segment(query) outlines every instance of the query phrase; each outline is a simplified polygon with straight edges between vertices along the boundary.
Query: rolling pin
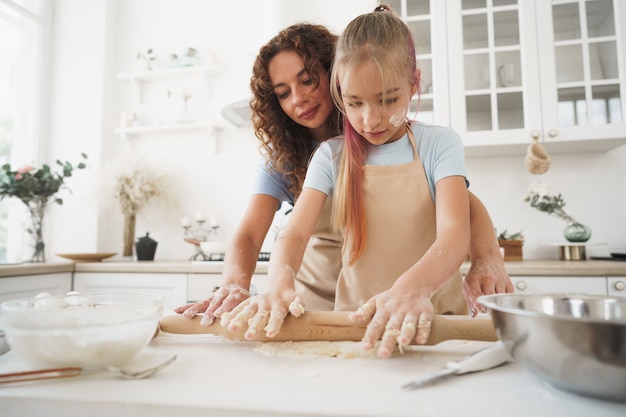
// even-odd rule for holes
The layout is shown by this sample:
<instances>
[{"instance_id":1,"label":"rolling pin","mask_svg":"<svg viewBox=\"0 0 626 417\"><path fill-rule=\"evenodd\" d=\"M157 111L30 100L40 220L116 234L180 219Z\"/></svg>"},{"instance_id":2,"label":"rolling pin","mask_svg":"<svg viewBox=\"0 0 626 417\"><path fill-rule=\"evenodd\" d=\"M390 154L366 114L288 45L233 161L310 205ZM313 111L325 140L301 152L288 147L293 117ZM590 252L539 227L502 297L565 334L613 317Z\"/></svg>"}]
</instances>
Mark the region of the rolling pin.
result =
<instances>
[{"instance_id":1,"label":"rolling pin","mask_svg":"<svg viewBox=\"0 0 626 417\"><path fill-rule=\"evenodd\" d=\"M349 312L315 311L310 311L297 318L290 315L286 317L279 333L274 338L268 338L262 331L253 342L276 341L360 341L365 333L366 325L354 323L348 318ZM472 319L466 316L450 316L436 315L433 321L427 345L434 345L446 340L498 341L491 318L476 318ZM200 326L201 314L189 319L179 315L166 315L161 320L159 329L163 332L181 334L210 334L222 336L230 340L247 341L244 336L244 330L230 332L222 327L218 318L209 326Z\"/></svg>"}]
</instances>

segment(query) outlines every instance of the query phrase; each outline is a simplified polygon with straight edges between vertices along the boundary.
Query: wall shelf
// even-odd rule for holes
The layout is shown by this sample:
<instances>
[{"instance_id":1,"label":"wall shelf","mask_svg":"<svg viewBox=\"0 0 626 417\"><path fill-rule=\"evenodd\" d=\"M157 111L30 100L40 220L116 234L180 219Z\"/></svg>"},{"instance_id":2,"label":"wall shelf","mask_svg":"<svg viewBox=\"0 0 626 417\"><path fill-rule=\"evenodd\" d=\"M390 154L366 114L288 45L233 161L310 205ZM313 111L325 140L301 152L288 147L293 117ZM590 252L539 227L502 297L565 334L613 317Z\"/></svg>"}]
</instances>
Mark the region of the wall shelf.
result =
<instances>
[{"instance_id":1,"label":"wall shelf","mask_svg":"<svg viewBox=\"0 0 626 417\"><path fill-rule=\"evenodd\" d=\"M221 130L218 126L208 123L188 123L184 124L159 125L149 126L137 126L117 128L115 129L115 133L123 136L138 136L157 133L174 133L178 132L183 133L188 133L196 131L200 132L203 131L211 135L215 134Z\"/></svg>"},{"instance_id":2,"label":"wall shelf","mask_svg":"<svg viewBox=\"0 0 626 417\"><path fill-rule=\"evenodd\" d=\"M219 70L218 65L199 65L201 66L180 67L172 68L158 69L147 71L121 73L117 75L117 80L126 81L133 83L140 82L147 82L157 80L161 80L169 78L180 78L186 75L193 75L205 73L205 74L210 75L218 74Z\"/></svg>"}]
</instances>

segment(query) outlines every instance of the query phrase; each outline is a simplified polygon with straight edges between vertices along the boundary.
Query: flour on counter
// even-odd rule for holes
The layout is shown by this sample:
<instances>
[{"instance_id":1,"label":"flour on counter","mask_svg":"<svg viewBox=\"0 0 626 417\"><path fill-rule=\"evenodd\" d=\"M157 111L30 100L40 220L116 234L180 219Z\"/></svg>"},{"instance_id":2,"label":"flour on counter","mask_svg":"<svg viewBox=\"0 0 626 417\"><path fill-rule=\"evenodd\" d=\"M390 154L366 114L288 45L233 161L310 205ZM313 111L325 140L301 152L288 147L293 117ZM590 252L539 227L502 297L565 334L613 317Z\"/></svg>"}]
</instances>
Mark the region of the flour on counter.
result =
<instances>
[{"instance_id":1,"label":"flour on counter","mask_svg":"<svg viewBox=\"0 0 626 417\"><path fill-rule=\"evenodd\" d=\"M367 352L362 349L360 342L352 341L302 341L298 342L290 341L285 342L268 342L260 343L255 350L268 356L281 357L301 357L305 358L320 357L333 357L345 359L368 358L377 359L377 348ZM410 349L404 348L404 356L414 354ZM398 356L403 354L396 349L391 356Z\"/></svg>"}]
</instances>

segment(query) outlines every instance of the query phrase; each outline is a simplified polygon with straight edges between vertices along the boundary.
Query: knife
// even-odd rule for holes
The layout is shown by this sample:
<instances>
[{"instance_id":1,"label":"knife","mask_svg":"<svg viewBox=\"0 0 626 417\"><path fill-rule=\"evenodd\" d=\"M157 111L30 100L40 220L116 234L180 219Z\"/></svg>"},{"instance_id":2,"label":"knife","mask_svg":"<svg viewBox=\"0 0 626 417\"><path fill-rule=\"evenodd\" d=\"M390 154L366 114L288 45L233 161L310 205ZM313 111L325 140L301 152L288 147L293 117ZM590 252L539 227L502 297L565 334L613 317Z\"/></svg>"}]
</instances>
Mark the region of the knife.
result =
<instances>
[{"instance_id":1,"label":"knife","mask_svg":"<svg viewBox=\"0 0 626 417\"><path fill-rule=\"evenodd\" d=\"M427 377L415 380L403 386L404 389L414 389L434 384L451 376L477 372L494 368L502 365L512 360L510 354L501 342L496 342L494 345L481 349L458 361L451 361L447 363L446 367Z\"/></svg>"}]
</instances>

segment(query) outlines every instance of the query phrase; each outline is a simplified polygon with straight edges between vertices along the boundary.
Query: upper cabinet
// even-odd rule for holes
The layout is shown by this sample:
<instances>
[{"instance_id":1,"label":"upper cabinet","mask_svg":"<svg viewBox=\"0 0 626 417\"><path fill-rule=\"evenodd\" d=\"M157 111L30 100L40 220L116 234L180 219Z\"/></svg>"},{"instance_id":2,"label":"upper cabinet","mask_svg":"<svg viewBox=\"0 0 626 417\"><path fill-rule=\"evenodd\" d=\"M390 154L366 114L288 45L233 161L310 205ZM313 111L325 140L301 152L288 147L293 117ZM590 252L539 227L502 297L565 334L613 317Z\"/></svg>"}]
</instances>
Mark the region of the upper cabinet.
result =
<instances>
[{"instance_id":1,"label":"upper cabinet","mask_svg":"<svg viewBox=\"0 0 626 417\"><path fill-rule=\"evenodd\" d=\"M412 28L417 44L419 65L422 69L424 94L420 104L420 113L430 117L418 119L452 126L463 138L468 156L520 154L534 140L540 141L550 153L606 151L626 143L626 116L623 99L626 95L626 34L616 22L626 21L626 3L616 0L451 0L444 2L424 0L399 0L392 3L395 11L403 17ZM432 47L427 54L419 55L425 42Z\"/></svg>"}]
</instances>

